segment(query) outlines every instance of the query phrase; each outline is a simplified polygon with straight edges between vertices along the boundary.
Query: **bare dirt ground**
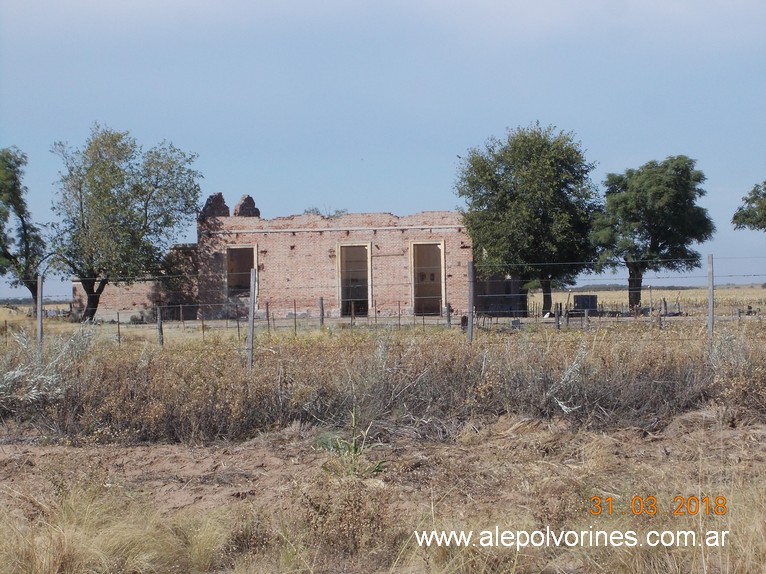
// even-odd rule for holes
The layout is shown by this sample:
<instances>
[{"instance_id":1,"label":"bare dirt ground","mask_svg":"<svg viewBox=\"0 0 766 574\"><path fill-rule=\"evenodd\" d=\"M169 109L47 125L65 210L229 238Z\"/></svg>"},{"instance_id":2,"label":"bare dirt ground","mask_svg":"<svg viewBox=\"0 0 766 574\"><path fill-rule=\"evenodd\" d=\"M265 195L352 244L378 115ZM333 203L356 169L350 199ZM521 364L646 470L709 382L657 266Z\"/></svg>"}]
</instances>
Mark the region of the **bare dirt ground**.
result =
<instances>
[{"instance_id":1,"label":"bare dirt ground","mask_svg":"<svg viewBox=\"0 0 766 574\"><path fill-rule=\"evenodd\" d=\"M594 491L617 479L648 481L671 472L676 481L686 477L694 490L702 479L729 476L743 479L760 477L766 465L766 425L745 424L736 428L722 424L714 412L701 411L678 417L662 434L648 435L637 428L606 434L573 430L565 423L503 417L489 424L469 424L457 443L445 444L389 435L387 443L370 441L365 453L371 463L383 461L383 471L375 476L385 484L412 493L440 487L454 479L460 485L458 497L497 506L504 497L519 491L523 476L547 475L563 482L587 480ZM316 446L317 429L296 426L242 443L195 446L172 444L126 446L114 445L62 445L42 446L33 441L12 441L6 436L0 449L0 502L14 504L14 491L45 493L63 482L74 483L97 479L116 488L128 489L148 495L161 510L171 511L189 507L211 508L252 497L265 502L278 500L285 488L293 482L322 472L335 455Z\"/></svg>"},{"instance_id":2,"label":"bare dirt ground","mask_svg":"<svg viewBox=\"0 0 766 574\"><path fill-rule=\"evenodd\" d=\"M754 515L744 510L756 502L751 493L762 492L766 466L766 425L741 421L734 423L715 411L698 411L678 417L660 434L648 434L636 428L605 433L575 429L565 422L508 417L468 424L457 441L449 444L419 440L407 429L378 429L379 440L370 440L364 452L364 470L382 462L382 472L361 471L368 486L386 493L386 512L408 528L513 528L523 523L569 529L603 524L607 518L589 515L590 496L613 496L622 516L633 496L656 496L666 526L677 496L727 496L727 515L706 517L710 527L736 530ZM105 487L135 493L151 501L161 513L191 509L204 511L249 502L273 512L288 512L296 508L295 489L338 472L337 454L317 447L320 428L296 425L242 443L195 446L172 444L140 445L41 445L40 439L24 438L18 430L0 435L0 505L28 515L64 485L97 482ZM651 523L628 512L626 517L608 519L625 528L639 528Z\"/></svg>"}]
</instances>

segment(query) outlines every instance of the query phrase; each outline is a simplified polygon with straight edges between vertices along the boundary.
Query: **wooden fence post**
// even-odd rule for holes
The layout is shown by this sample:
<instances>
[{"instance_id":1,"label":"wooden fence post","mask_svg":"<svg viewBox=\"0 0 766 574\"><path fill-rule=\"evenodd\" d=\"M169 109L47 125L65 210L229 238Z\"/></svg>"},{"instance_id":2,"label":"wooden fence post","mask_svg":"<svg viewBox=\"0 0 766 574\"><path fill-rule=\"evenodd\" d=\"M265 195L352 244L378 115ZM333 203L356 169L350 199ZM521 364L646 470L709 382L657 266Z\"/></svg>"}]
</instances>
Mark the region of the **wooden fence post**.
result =
<instances>
[{"instance_id":1,"label":"wooden fence post","mask_svg":"<svg viewBox=\"0 0 766 574\"><path fill-rule=\"evenodd\" d=\"M248 370L251 371L253 367L254 357L254 329L255 307L255 288L256 270L252 267L250 278L250 296L249 303L248 326Z\"/></svg>"},{"instance_id":2,"label":"wooden fence post","mask_svg":"<svg viewBox=\"0 0 766 574\"><path fill-rule=\"evenodd\" d=\"M714 333L714 311L715 307L714 294L714 278L713 255L709 254L707 258L708 268L708 321L707 328L708 342L712 345Z\"/></svg>"},{"instance_id":3,"label":"wooden fence post","mask_svg":"<svg viewBox=\"0 0 766 574\"><path fill-rule=\"evenodd\" d=\"M472 260L468 262L468 313L467 336L468 343L472 343L473 339L474 308L474 294L475 272L474 262Z\"/></svg>"},{"instance_id":4,"label":"wooden fence post","mask_svg":"<svg viewBox=\"0 0 766 574\"><path fill-rule=\"evenodd\" d=\"M158 342L160 346L164 346L164 338L162 316L162 309L160 305L156 305L157 321L157 330Z\"/></svg>"},{"instance_id":5,"label":"wooden fence post","mask_svg":"<svg viewBox=\"0 0 766 574\"><path fill-rule=\"evenodd\" d=\"M37 305L36 309L37 319L37 334L38 352L41 357L43 349L43 275L38 273L37 279Z\"/></svg>"}]
</instances>

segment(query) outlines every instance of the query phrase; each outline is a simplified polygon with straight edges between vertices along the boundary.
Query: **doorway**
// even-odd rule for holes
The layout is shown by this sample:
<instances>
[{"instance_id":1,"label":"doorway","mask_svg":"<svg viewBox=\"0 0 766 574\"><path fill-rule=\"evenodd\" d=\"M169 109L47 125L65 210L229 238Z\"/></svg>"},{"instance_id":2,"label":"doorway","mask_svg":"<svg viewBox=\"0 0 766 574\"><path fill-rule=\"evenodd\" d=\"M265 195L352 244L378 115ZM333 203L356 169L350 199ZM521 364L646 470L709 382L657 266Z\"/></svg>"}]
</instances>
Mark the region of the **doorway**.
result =
<instances>
[{"instance_id":1,"label":"doorway","mask_svg":"<svg viewBox=\"0 0 766 574\"><path fill-rule=\"evenodd\" d=\"M254 253L255 248L251 246L247 247L227 247L227 296L232 297L242 295L248 295L250 291L250 274L255 265Z\"/></svg>"},{"instance_id":2,"label":"doorway","mask_svg":"<svg viewBox=\"0 0 766 574\"><path fill-rule=\"evenodd\" d=\"M413 253L413 303L415 315L440 315L442 310L443 288L443 256L442 243L417 243L412 245Z\"/></svg>"},{"instance_id":3,"label":"doorway","mask_svg":"<svg viewBox=\"0 0 766 574\"><path fill-rule=\"evenodd\" d=\"M341 316L367 316L369 311L369 245L340 245L340 284Z\"/></svg>"}]
</instances>

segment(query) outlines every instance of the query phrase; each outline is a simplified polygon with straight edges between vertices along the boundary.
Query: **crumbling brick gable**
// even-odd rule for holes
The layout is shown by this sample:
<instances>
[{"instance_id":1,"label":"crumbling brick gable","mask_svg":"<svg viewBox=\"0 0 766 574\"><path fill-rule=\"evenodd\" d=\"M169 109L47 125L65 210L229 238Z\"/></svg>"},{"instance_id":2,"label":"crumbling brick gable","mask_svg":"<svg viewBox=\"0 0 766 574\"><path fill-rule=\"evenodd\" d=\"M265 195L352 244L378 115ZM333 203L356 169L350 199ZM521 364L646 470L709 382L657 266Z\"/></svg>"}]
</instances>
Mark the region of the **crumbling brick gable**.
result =
<instances>
[{"instance_id":1,"label":"crumbling brick gable","mask_svg":"<svg viewBox=\"0 0 766 574\"><path fill-rule=\"evenodd\" d=\"M220 192L209 196L200 214L200 219L204 219L214 217L230 217L230 210L224 199L223 194Z\"/></svg>"},{"instance_id":2,"label":"crumbling brick gable","mask_svg":"<svg viewBox=\"0 0 766 574\"><path fill-rule=\"evenodd\" d=\"M260 210L256 206L252 197L248 195L244 195L237 204L234 209L233 214L236 217L260 217Z\"/></svg>"}]
</instances>

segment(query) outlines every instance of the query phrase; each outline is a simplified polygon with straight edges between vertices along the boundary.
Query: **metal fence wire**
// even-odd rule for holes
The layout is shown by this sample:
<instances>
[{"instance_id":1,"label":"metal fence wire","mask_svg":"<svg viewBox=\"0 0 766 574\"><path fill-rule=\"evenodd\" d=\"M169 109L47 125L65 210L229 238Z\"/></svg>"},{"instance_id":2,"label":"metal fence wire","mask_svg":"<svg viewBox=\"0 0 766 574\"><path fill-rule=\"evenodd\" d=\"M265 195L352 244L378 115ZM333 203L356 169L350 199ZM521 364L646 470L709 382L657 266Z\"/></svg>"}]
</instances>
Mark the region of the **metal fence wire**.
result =
<instances>
[{"instance_id":1,"label":"metal fence wire","mask_svg":"<svg viewBox=\"0 0 766 574\"><path fill-rule=\"evenodd\" d=\"M576 286L552 286L549 305L545 305L539 283L529 278L503 275L502 270L477 277L473 264L469 265L468 302L458 305L430 289L418 290L418 280L430 285L434 282L426 269L409 285L415 295L411 302L400 302L385 314L380 314L377 301L366 297L369 286L365 278L342 278L339 316L327 316L328 301L319 296L306 305L306 297L295 298L285 313L284 300L289 298L293 287L286 285L280 295L283 302L280 314L274 313L267 293L255 293L254 269L249 292L243 290L219 303L202 303L184 300L180 291L166 290L165 299L140 310L120 310L107 320L96 319L93 326L102 338L113 340L119 345L150 341L163 344L171 340L225 336L243 345L255 334L288 333L296 334L324 330L357 329L462 329L471 340L474 331L515 332L526 329L591 329L627 321L654 327L682 322L699 324L702 336L712 338L716 321L739 325L748 322L761 323L766 306L766 272L759 272L766 260L761 258L738 262L747 272L726 272L715 276L712 256L708 256L706 273L699 272L669 276L655 274L645 277L638 306L628 306L627 286L600 276L582 276ZM11 344L15 333L36 331L41 345L45 326L54 334L80 315L73 301L54 301L46 298L40 292L40 316L36 320L33 306L6 306L0 333L6 347ZM314 285L317 292L338 290L338 285ZM192 283L197 277L179 277L181 283ZM256 302L250 311L252 296Z\"/></svg>"}]
</instances>

